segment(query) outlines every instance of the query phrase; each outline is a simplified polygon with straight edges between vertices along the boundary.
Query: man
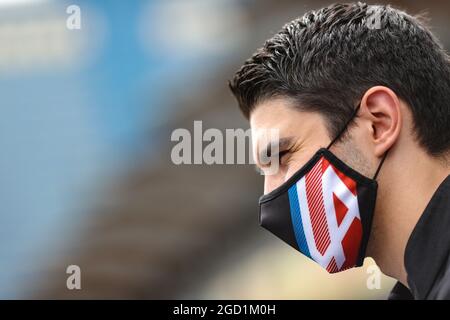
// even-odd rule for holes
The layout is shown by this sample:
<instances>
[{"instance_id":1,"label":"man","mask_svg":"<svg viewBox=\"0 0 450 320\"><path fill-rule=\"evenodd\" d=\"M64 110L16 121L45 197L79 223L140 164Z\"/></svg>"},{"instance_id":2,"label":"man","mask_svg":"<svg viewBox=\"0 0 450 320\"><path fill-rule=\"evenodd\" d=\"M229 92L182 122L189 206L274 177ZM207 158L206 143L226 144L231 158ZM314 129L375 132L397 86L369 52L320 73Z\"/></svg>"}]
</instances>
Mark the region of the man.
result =
<instances>
[{"instance_id":1,"label":"man","mask_svg":"<svg viewBox=\"0 0 450 320\"><path fill-rule=\"evenodd\" d=\"M270 156L279 160L279 169L275 174L265 175L264 195L260 200L260 224L332 273L361 265L364 257L372 257L383 272L399 281L390 295L390 299L449 299L450 292L450 60L438 41L419 19L387 6L373 6L357 3L335 5L308 13L286 25L270 39L238 70L230 86L254 132L254 145L258 147L261 129L279 129L279 152ZM257 164L263 172L269 166L256 159Z\"/></svg>"}]
</instances>

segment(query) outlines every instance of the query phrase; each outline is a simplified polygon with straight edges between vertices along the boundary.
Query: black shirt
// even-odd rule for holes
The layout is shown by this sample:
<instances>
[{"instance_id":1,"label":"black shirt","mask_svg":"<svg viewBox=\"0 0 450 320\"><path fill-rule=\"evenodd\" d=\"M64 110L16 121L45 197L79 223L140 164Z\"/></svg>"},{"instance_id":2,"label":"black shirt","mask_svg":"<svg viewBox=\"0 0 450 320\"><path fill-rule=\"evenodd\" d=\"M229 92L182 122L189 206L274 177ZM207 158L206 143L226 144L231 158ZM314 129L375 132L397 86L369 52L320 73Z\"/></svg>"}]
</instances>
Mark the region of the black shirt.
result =
<instances>
[{"instance_id":1,"label":"black shirt","mask_svg":"<svg viewBox=\"0 0 450 320\"><path fill-rule=\"evenodd\" d=\"M409 289L398 282L394 287L389 296L389 300L414 299L450 299L450 198L450 174L439 186L413 230L406 245L404 261Z\"/></svg>"}]
</instances>

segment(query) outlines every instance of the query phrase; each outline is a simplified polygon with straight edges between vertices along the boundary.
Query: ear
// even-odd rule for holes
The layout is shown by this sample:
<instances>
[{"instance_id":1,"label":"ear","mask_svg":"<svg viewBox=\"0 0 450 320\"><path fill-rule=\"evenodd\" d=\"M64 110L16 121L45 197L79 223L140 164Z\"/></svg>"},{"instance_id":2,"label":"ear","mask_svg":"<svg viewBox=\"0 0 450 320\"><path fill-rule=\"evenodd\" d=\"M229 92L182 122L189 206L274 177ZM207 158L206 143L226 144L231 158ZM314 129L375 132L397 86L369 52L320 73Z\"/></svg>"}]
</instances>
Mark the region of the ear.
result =
<instances>
[{"instance_id":1,"label":"ear","mask_svg":"<svg viewBox=\"0 0 450 320\"><path fill-rule=\"evenodd\" d=\"M362 114L368 119L371 126L371 136L375 155L379 157L383 156L395 143L399 137L402 124L402 120L400 100L396 94L389 88L382 86L377 86L369 89L364 95L361 104Z\"/></svg>"}]
</instances>

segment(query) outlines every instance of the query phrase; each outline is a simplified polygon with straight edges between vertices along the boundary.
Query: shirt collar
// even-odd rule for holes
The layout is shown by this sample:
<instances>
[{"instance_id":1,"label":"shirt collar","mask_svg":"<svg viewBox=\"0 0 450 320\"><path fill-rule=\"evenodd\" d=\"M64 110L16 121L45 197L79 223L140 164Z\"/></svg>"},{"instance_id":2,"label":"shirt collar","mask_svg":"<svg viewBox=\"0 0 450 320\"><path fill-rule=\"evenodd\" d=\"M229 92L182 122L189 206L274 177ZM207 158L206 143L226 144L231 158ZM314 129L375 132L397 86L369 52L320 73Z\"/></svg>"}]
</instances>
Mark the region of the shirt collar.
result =
<instances>
[{"instance_id":1,"label":"shirt collar","mask_svg":"<svg viewBox=\"0 0 450 320\"><path fill-rule=\"evenodd\" d=\"M431 199L413 230L406 245L404 261L408 277L407 278L408 284L411 291L415 298L420 299L425 299L437 278L440 268L447 258L450 250L450 214L449 210L450 206L450 174L440 185L433 195Z\"/></svg>"}]
</instances>

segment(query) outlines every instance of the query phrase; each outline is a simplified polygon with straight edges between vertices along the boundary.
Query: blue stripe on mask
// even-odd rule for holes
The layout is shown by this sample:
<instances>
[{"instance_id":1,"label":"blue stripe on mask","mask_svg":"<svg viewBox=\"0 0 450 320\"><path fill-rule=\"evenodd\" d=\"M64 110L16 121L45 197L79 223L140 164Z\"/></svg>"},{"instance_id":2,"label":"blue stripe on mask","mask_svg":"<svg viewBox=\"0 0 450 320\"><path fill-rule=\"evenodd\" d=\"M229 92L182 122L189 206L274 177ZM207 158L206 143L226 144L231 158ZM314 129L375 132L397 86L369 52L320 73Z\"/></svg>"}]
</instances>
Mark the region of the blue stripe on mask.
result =
<instances>
[{"instance_id":1,"label":"blue stripe on mask","mask_svg":"<svg viewBox=\"0 0 450 320\"><path fill-rule=\"evenodd\" d=\"M301 252L310 258L311 258L307 243L304 232L301 214L298 197L297 188L296 184L289 188L288 192L290 207L291 218L294 231L298 246Z\"/></svg>"}]
</instances>

